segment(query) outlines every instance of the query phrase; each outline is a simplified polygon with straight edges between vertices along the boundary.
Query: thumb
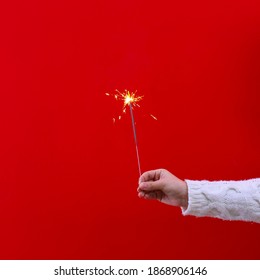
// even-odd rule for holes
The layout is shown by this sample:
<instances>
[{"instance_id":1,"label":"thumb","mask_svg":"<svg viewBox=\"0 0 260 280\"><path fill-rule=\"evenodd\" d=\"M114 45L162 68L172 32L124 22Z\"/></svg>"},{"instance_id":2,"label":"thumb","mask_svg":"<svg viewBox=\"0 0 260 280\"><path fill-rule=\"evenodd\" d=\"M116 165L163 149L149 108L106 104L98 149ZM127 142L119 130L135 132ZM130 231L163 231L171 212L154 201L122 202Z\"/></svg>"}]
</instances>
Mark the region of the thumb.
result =
<instances>
[{"instance_id":1,"label":"thumb","mask_svg":"<svg viewBox=\"0 0 260 280\"><path fill-rule=\"evenodd\" d=\"M152 191L162 190L163 189L163 185L161 181L159 180L157 181L153 181L141 182L139 186L139 190L151 192Z\"/></svg>"}]
</instances>

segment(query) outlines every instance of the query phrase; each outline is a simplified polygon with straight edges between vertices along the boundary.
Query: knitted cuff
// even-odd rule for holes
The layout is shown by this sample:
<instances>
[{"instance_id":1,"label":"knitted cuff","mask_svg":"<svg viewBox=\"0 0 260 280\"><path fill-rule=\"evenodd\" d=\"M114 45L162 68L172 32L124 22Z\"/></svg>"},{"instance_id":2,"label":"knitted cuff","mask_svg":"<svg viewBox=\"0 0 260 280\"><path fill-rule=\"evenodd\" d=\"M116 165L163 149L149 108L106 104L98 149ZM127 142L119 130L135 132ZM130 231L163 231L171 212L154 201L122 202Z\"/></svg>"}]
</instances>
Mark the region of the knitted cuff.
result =
<instances>
[{"instance_id":1,"label":"knitted cuff","mask_svg":"<svg viewBox=\"0 0 260 280\"><path fill-rule=\"evenodd\" d=\"M183 215L205 216L209 211L209 203L202 191L202 185L206 185L204 184L208 181L199 181L185 180L188 186L188 206L186 209L182 208L182 211Z\"/></svg>"},{"instance_id":2,"label":"knitted cuff","mask_svg":"<svg viewBox=\"0 0 260 280\"><path fill-rule=\"evenodd\" d=\"M207 181L199 181L185 180L188 186L188 205L187 209L182 208L183 215L193 215L198 217L202 217L204 216L220 218L226 220L238 220L260 222L260 179L250 179L252 180L236 181L215 181L211 182Z\"/></svg>"}]
</instances>

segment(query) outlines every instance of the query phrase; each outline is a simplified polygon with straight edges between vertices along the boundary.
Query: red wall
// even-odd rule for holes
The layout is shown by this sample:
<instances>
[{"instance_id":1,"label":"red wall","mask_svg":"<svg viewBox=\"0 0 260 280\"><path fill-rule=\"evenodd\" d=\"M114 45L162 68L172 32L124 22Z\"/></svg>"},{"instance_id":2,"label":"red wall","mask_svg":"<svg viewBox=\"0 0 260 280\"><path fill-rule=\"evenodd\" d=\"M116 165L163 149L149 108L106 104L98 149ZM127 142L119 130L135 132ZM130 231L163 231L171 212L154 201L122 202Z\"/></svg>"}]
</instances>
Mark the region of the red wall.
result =
<instances>
[{"instance_id":1,"label":"red wall","mask_svg":"<svg viewBox=\"0 0 260 280\"><path fill-rule=\"evenodd\" d=\"M0 80L0 225L0 258L17 259L244 259L260 259L259 241L260 225L251 223L230 222L206 218L182 217L180 209L139 199L136 192L138 172L130 117L127 113L120 122L113 124L112 118L120 112L122 106L104 94L119 89L137 90L144 97L135 113L142 169L166 168L181 178L217 180L243 179L259 177L260 148L259 113L260 90L260 5L258 0L182 1L163 0L159 1L100 1L38 1L8 1L1 9ZM157 116L158 122L149 117L149 112Z\"/></svg>"}]
</instances>

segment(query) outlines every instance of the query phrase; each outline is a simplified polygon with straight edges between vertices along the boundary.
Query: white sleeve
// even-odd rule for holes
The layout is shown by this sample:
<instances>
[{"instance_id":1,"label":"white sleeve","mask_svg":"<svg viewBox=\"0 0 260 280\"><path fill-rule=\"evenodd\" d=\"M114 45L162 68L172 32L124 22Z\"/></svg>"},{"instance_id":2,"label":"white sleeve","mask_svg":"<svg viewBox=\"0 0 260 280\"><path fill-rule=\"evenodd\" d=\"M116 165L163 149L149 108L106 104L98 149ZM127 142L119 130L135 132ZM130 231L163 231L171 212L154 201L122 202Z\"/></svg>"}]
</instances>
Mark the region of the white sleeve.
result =
<instances>
[{"instance_id":1,"label":"white sleeve","mask_svg":"<svg viewBox=\"0 0 260 280\"><path fill-rule=\"evenodd\" d=\"M187 209L182 209L183 215L192 215L200 217L206 216L220 218L226 220L237 220L250 221L260 223L260 179L250 179L252 180L236 181L199 181L185 180L188 186L188 205Z\"/></svg>"}]
</instances>

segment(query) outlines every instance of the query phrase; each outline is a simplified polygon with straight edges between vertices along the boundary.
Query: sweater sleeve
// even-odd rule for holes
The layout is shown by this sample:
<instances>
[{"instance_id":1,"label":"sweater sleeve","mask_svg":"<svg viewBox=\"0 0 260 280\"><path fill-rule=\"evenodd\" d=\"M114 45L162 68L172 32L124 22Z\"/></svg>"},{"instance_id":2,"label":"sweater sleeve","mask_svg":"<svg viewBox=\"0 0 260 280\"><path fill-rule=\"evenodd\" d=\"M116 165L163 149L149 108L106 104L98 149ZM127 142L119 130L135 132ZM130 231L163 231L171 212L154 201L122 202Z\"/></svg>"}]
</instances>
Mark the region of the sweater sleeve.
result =
<instances>
[{"instance_id":1,"label":"sweater sleeve","mask_svg":"<svg viewBox=\"0 0 260 280\"><path fill-rule=\"evenodd\" d=\"M238 220L255 222L260 223L260 179L250 179L252 180L236 181L199 181L185 180L188 186L188 205L187 209L182 209L183 215L193 215L199 217L207 216L210 217L214 217L226 220Z\"/></svg>"}]
</instances>

